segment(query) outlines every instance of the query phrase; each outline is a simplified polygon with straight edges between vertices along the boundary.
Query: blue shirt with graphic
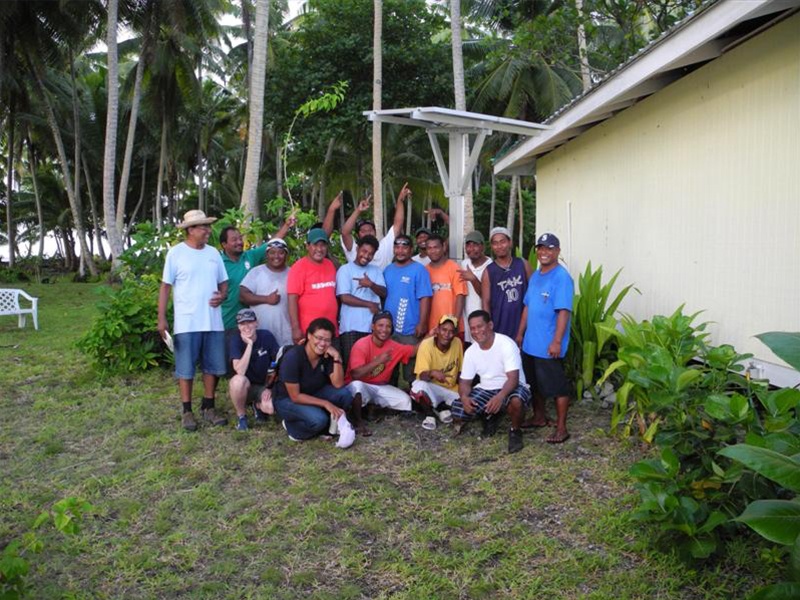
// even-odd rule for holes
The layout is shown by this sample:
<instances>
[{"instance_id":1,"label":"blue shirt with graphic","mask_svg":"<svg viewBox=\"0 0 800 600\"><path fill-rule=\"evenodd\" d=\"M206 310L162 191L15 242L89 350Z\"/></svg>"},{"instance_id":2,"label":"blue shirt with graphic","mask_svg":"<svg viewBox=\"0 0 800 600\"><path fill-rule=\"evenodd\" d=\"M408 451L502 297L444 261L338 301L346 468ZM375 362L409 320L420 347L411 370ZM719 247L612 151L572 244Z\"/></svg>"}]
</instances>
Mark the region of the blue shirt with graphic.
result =
<instances>
[{"instance_id":1,"label":"blue shirt with graphic","mask_svg":"<svg viewBox=\"0 0 800 600\"><path fill-rule=\"evenodd\" d=\"M423 297L432 297L432 289L429 274L425 267L414 261L410 261L403 266L393 263L385 268L384 275L387 291L384 308L392 314L394 322L394 333L401 335L413 335L420 318L420 302Z\"/></svg>"}]
</instances>

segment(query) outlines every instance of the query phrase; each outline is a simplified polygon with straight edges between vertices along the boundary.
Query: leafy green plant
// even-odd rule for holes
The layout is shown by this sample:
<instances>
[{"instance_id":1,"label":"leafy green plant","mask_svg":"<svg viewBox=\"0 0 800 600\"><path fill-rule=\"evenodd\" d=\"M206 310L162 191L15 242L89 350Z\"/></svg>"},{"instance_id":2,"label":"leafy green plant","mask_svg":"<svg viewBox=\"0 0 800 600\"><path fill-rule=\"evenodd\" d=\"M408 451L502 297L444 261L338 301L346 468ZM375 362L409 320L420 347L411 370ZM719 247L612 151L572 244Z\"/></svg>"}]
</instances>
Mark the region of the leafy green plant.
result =
<instances>
[{"instance_id":1,"label":"leafy green plant","mask_svg":"<svg viewBox=\"0 0 800 600\"><path fill-rule=\"evenodd\" d=\"M634 424L645 441L652 442L660 422L659 411L674 405L677 398L686 393L690 387L697 384L702 375L699 366L689 365L690 361L705 354L708 335L705 331L707 324L692 325L698 313L684 316L681 305L671 316L656 316L650 321L638 322L627 314L620 322L621 329L610 323L602 322L597 324L598 334L615 338L618 345L617 360L610 364L598 382L600 386L612 376L616 376L621 382L612 414L611 431L616 433L620 427L625 435L630 435Z\"/></svg>"},{"instance_id":2,"label":"leafy green plant","mask_svg":"<svg viewBox=\"0 0 800 600\"><path fill-rule=\"evenodd\" d=\"M635 289L632 284L625 287L612 298L611 293L621 271L617 271L607 283L602 283L603 271L602 265L593 271L591 261L578 279L578 288L574 297L570 333L570 345L567 358L567 363L571 369L576 382L577 394L579 398L587 388L595 395L594 383L604 374L616 355L616 337L609 332L616 327L617 320L615 316L618 308L631 289ZM600 329L599 324L604 324L606 328Z\"/></svg>"},{"instance_id":3,"label":"leafy green plant","mask_svg":"<svg viewBox=\"0 0 800 600\"><path fill-rule=\"evenodd\" d=\"M31 530L27 532L19 539L14 540L7 545L0 556L0 597L4 600L15 600L24 596L28 589L25 579L30 569L30 562L28 558L31 554L38 554L43 550L44 544L40 537L36 535L35 531L51 521L56 529L67 536L78 535L84 515L94 510L93 506L85 500L73 497L68 497L55 503L51 509L40 514L35 521Z\"/></svg>"},{"instance_id":4,"label":"leafy green plant","mask_svg":"<svg viewBox=\"0 0 800 600\"><path fill-rule=\"evenodd\" d=\"M293 140L292 133L295 125L300 116L304 119L319 112L329 112L335 109L344 99L349 83L345 81L339 81L329 87L327 91L316 97L306 101L295 110L293 118L283 140L283 155L282 160L287 193L291 206L294 207L294 201L291 195L291 188L299 184L299 175L295 174L290 175L287 171L288 155Z\"/></svg>"},{"instance_id":5,"label":"leafy green plant","mask_svg":"<svg viewBox=\"0 0 800 600\"><path fill-rule=\"evenodd\" d=\"M735 460L759 475L777 483L780 487L776 495L792 493L796 496L792 500L774 497L752 501L735 520L748 526L766 539L789 548L788 581L767 586L751 596L751 600L782 599L800 598L800 499L796 495L800 493L800 425L797 420L797 412L800 405L800 391L796 389L783 389L760 394L759 398L762 403L765 415L762 436L754 433L746 437L749 443L733 445L720 450L719 455ZM800 371L800 333L771 332L757 335L771 350L794 368Z\"/></svg>"},{"instance_id":6,"label":"leafy green plant","mask_svg":"<svg viewBox=\"0 0 800 600\"><path fill-rule=\"evenodd\" d=\"M98 289L103 296L99 304L101 315L82 338L77 343L78 348L89 356L98 370L103 373L142 371L171 359L157 333L157 306L161 272L144 275L138 278L127 277L117 286Z\"/></svg>"}]
</instances>

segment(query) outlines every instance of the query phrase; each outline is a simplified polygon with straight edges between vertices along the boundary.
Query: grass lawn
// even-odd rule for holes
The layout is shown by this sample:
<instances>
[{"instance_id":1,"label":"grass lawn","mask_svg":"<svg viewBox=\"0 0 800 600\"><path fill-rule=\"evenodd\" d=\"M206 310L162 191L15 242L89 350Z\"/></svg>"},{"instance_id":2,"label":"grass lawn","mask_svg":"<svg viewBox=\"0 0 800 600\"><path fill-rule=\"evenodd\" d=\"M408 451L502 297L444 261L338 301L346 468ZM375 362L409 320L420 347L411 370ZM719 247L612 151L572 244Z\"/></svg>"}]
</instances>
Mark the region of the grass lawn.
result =
<instances>
[{"instance_id":1,"label":"grass lawn","mask_svg":"<svg viewBox=\"0 0 800 600\"><path fill-rule=\"evenodd\" d=\"M751 590L778 577L760 542L747 535L728 545L726 553L701 566L684 564L675 557L652 550L656 532L627 516L636 499L626 469L641 456L638 447L605 436L610 413L592 406L574 405L569 419L573 438L560 447L546 444L544 430L527 435L523 452L507 456L505 434L480 441L476 426L454 440L446 426L428 433L415 421L391 417L370 425L376 434L343 451L326 442L291 443L277 423L238 434L230 427L185 434L180 427L177 388L168 371L101 380L73 345L95 317L96 285L63 283L24 286L40 299L40 331L16 329L16 318L0 317L0 548L27 531L39 513L66 496L82 496L96 507L76 537L65 537L53 529L42 530L45 551L32 557L28 580L33 598L379 598L414 599L485 598L742 598ZM217 404L233 416L222 382ZM199 408L199 386L195 385L195 409Z\"/></svg>"}]
</instances>

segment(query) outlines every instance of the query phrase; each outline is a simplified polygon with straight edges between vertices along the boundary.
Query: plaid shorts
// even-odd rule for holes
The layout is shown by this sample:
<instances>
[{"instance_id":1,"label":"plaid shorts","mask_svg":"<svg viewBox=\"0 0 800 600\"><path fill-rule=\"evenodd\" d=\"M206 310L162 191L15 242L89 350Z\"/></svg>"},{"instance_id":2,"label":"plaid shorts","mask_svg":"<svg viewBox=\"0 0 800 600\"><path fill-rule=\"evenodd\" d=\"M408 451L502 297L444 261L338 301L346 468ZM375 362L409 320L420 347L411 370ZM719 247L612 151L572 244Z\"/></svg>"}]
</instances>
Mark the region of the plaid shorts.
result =
<instances>
[{"instance_id":1,"label":"plaid shorts","mask_svg":"<svg viewBox=\"0 0 800 600\"><path fill-rule=\"evenodd\" d=\"M480 416L484 414L486 405L500 390L488 390L474 386L469 395L475 406L473 414L465 413L461 399L454 400L451 409L452 416L456 419L467 420ZM525 385L519 385L504 399L501 408L505 411L512 397L518 397L522 403L524 408L530 406L531 394L530 389Z\"/></svg>"}]
</instances>

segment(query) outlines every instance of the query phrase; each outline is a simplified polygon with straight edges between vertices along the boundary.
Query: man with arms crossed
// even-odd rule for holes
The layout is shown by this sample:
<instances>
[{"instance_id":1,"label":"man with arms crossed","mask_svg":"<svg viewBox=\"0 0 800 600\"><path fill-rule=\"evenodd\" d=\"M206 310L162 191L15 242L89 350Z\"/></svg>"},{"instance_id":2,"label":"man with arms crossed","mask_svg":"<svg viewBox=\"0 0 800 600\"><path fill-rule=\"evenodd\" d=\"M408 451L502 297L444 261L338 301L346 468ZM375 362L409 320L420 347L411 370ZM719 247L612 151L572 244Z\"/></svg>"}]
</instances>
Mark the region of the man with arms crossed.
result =
<instances>
[{"instance_id":1,"label":"man with arms crossed","mask_svg":"<svg viewBox=\"0 0 800 600\"><path fill-rule=\"evenodd\" d=\"M453 402L452 407L456 435L460 434L465 421L480 417L484 418L483 437L489 437L496 432L498 421L504 410L511 417L511 428L509 432L508 453L515 453L523 448L521 425L526 408L530 402L530 394L522 368L519 349L514 341L507 336L494 332L491 319L487 311L479 310L470 314L468 323L474 342L466 351L459 383L459 398ZM476 375L480 376L480 383L473 387L473 381Z\"/></svg>"},{"instance_id":2,"label":"man with arms crossed","mask_svg":"<svg viewBox=\"0 0 800 600\"><path fill-rule=\"evenodd\" d=\"M186 431L195 431L198 427L191 408L192 389L196 363L200 362L203 378L204 394L202 402L202 415L204 420L216 426L226 425L227 420L216 413L214 406L218 377L226 374L223 319L220 307L228 292L227 276L220 254L207 244L211 230L210 223L217 221L198 210L189 210L178 227L186 231L186 239L168 250L164 266L158 302L158 329L162 339L167 339L168 329L166 313L171 291L173 295L175 376L178 380L183 411L182 426Z\"/></svg>"}]
</instances>

